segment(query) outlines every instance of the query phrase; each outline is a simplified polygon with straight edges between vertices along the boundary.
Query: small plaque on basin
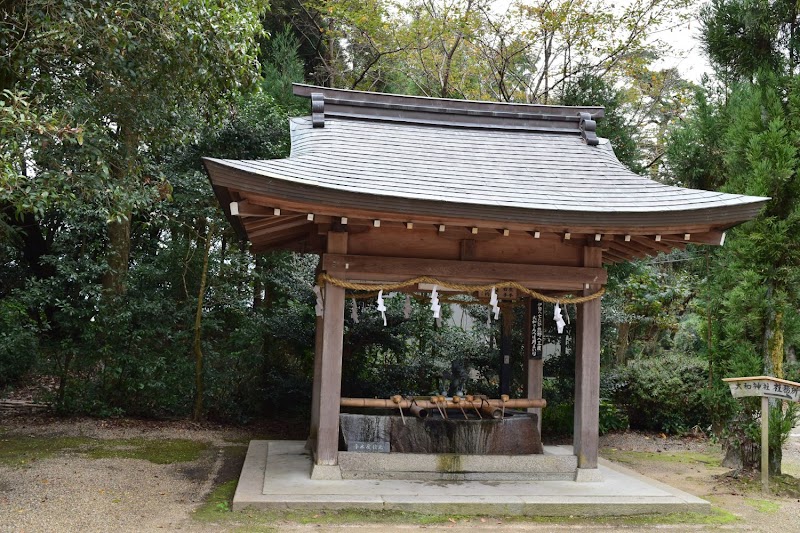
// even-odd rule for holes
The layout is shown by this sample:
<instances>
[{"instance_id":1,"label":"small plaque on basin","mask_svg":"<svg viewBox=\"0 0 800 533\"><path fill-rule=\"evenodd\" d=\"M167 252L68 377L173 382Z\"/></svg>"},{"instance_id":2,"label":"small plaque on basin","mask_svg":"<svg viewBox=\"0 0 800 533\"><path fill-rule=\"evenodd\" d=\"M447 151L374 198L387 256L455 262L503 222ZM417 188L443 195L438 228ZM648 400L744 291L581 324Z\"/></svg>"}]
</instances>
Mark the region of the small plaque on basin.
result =
<instances>
[{"instance_id":1,"label":"small plaque on basin","mask_svg":"<svg viewBox=\"0 0 800 533\"><path fill-rule=\"evenodd\" d=\"M348 451L355 452L378 453L390 453L390 443L386 441L380 442L354 442L348 446Z\"/></svg>"}]
</instances>

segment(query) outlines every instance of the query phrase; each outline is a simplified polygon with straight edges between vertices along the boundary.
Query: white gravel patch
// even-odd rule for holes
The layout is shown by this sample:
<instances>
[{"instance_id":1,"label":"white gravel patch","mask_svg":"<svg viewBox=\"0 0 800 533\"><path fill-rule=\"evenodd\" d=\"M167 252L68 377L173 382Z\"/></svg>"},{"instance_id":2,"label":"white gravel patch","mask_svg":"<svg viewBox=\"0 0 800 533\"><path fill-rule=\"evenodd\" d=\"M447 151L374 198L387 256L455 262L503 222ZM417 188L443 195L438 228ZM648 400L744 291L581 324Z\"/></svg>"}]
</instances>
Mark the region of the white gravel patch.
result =
<instances>
[{"instance_id":1,"label":"white gravel patch","mask_svg":"<svg viewBox=\"0 0 800 533\"><path fill-rule=\"evenodd\" d=\"M157 465L144 460L124 459L91 459L69 456L35 461L29 466L21 468L0 467L0 531L79 531L84 532L176 530L186 528L190 510L201 500L204 480L194 481L182 474L180 465Z\"/></svg>"}]
</instances>

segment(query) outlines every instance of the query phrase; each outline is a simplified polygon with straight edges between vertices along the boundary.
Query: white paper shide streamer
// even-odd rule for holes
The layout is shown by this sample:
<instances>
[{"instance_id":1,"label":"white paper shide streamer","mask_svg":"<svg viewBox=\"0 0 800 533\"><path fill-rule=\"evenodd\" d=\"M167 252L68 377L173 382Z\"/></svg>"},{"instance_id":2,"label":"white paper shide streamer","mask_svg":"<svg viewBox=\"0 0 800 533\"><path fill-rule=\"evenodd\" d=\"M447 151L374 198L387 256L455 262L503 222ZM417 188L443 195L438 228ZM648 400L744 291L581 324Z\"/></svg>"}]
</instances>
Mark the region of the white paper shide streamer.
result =
<instances>
[{"instance_id":1,"label":"white paper shide streamer","mask_svg":"<svg viewBox=\"0 0 800 533\"><path fill-rule=\"evenodd\" d=\"M437 287L438 286L434 285L431 294L431 304L430 308L433 312L434 318L439 319L440 317L440 313L441 307L439 303L439 299L438 294Z\"/></svg>"},{"instance_id":2,"label":"white paper shide streamer","mask_svg":"<svg viewBox=\"0 0 800 533\"><path fill-rule=\"evenodd\" d=\"M499 318L500 308L498 304L498 299L495 287L491 288L490 301L490 305L494 314L495 321Z\"/></svg>"},{"instance_id":3,"label":"white paper shide streamer","mask_svg":"<svg viewBox=\"0 0 800 533\"><path fill-rule=\"evenodd\" d=\"M386 326L387 322L385 313L387 308L386 308L383 297L383 290L381 289L378 294L377 299L377 310L381 313L383 320L384 326Z\"/></svg>"},{"instance_id":4,"label":"white paper shide streamer","mask_svg":"<svg viewBox=\"0 0 800 533\"><path fill-rule=\"evenodd\" d=\"M403 310L405 319L409 319L411 316L412 309L411 304L411 298L408 294L405 297L405 302Z\"/></svg>"},{"instance_id":5,"label":"white paper shide streamer","mask_svg":"<svg viewBox=\"0 0 800 533\"><path fill-rule=\"evenodd\" d=\"M355 298L351 298L352 303L351 316L352 319L355 324L359 323L359 318L358 314L357 303Z\"/></svg>"},{"instance_id":6,"label":"white paper shide streamer","mask_svg":"<svg viewBox=\"0 0 800 533\"><path fill-rule=\"evenodd\" d=\"M321 291L319 285L315 285L313 288L313 292L315 293L316 298L315 313L317 317L323 316L324 307L323 306L323 301Z\"/></svg>"},{"instance_id":7,"label":"white paper shide streamer","mask_svg":"<svg viewBox=\"0 0 800 533\"><path fill-rule=\"evenodd\" d=\"M562 316L561 309L557 302L554 307L554 313L553 318L555 321L557 326L557 330L559 334L563 333L564 326L566 324Z\"/></svg>"}]
</instances>

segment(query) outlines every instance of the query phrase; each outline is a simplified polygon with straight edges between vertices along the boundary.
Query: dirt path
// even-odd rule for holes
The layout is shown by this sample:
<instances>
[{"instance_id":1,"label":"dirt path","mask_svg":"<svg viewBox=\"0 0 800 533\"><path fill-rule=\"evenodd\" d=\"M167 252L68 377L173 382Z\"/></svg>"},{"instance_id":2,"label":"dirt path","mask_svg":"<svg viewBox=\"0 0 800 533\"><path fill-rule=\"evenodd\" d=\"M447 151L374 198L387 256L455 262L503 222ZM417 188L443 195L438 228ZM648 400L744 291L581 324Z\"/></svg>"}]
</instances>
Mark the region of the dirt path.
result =
<instances>
[{"instance_id":1,"label":"dirt path","mask_svg":"<svg viewBox=\"0 0 800 533\"><path fill-rule=\"evenodd\" d=\"M13 419L0 422L0 532L65 531L230 531L237 530L386 532L391 531L553 531L581 529L595 531L650 531L655 527L676 531L718 529L767 532L800 530L800 499L761 495L757 485L749 487L724 476L727 470L719 465L720 451L706 439L681 439L631 433L613 435L602 438L603 455L653 478L709 500L721 510L719 523L643 523L636 520L567 520L552 522L536 522L485 517L462 518L458 517L403 518L366 513L342 515L231 513L226 511L232 486L239 470L247 440L251 438L297 438L301 429L281 425L245 429L193 425L186 422L161 423L131 420L106 421L78 420ZM784 450L784 472L800 477L800 430Z\"/></svg>"}]
</instances>

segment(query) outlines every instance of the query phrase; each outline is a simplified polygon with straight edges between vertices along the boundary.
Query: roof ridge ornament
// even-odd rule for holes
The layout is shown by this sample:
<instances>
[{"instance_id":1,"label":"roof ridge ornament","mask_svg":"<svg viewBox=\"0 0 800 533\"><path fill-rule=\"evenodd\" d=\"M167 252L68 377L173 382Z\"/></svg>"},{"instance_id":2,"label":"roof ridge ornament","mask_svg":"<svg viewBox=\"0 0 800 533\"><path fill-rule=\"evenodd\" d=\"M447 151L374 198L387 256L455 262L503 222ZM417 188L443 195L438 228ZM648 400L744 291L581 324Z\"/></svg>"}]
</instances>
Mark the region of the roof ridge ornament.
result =
<instances>
[{"instance_id":1,"label":"roof ridge ornament","mask_svg":"<svg viewBox=\"0 0 800 533\"><path fill-rule=\"evenodd\" d=\"M604 109L599 106L558 106L550 105L434 98L350 90L295 84L292 89L295 95L312 99L312 110L315 114L318 108L321 117L313 123L314 127L324 127L324 119L347 119L351 120L391 122L418 125L489 129L528 132L579 134L580 113L588 113L593 120L604 117Z\"/></svg>"},{"instance_id":2,"label":"roof ridge ornament","mask_svg":"<svg viewBox=\"0 0 800 533\"><path fill-rule=\"evenodd\" d=\"M596 129L596 121L592 119L591 113L581 112L578 114L580 118L579 128L581 132L581 135L586 144L590 146L595 146L599 145L599 140L595 133Z\"/></svg>"},{"instance_id":3,"label":"roof ridge ornament","mask_svg":"<svg viewBox=\"0 0 800 533\"><path fill-rule=\"evenodd\" d=\"M325 122L324 106L325 98L323 93L316 92L311 94L312 112L312 124L313 128L324 128Z\"/></svg>"}]
</instances>

